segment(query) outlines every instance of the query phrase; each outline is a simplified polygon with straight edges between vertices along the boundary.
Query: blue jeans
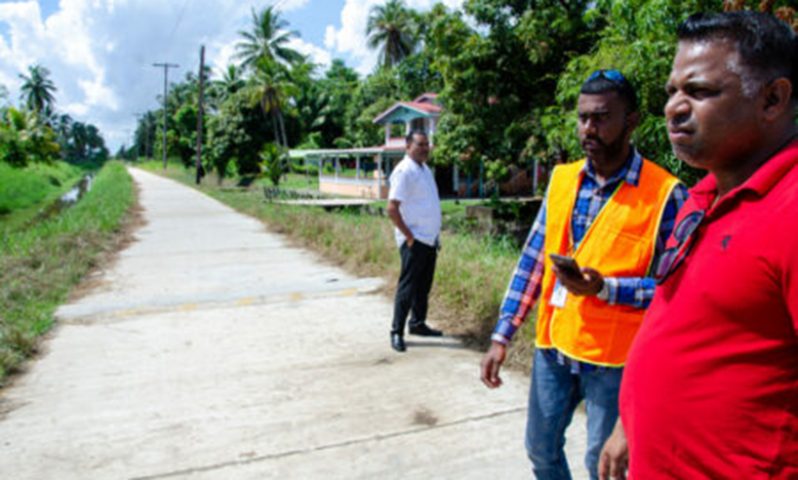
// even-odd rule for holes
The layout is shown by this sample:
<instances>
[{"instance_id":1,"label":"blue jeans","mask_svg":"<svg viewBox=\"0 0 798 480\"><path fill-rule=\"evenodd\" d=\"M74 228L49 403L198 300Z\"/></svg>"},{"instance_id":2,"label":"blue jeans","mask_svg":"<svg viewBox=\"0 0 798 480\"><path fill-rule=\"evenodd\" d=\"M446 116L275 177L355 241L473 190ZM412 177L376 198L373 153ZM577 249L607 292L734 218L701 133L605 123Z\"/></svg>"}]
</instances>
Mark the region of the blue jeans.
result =
<instances>
[{"instance_id":1,"label":"blue jeans","mask_svg":"<svg viewBox=\"0 0 798 480\"><path fill-rule=\"evenodd\" d=\"M584 399L586 404L588 437L585 465L593 480L598 480L597 469L600 451L611 432L618 417L618 396L623 368L600 368L576 374L571 373L569 365L562 365L537 349L533 362L526 434L526 449L533 466L534 474L538 480L570 480L571 476L564 450L566 428L570 424L575 408Z\"/></svg>"}]
</instances>

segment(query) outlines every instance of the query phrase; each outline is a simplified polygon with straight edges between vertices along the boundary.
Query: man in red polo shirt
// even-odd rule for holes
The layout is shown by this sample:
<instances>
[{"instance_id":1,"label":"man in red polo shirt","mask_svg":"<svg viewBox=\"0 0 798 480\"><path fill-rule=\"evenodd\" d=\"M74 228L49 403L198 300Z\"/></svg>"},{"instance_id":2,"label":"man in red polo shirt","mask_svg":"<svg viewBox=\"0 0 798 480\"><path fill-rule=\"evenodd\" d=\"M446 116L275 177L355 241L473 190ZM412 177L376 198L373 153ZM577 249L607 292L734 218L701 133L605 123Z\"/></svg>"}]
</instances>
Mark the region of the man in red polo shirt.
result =
<instances>
[{"instance_id":1,"label":"man in red polo shirt","mask_svg":"<svg viewBox=\"0 0 798 480\"><path fill-rule=\"evenodd\" d=\"M749 12L693 15L680 26L678 48L666 88L669 98L665 110L671 143L676 156L690 165L710 171L693 189L679 216L668 247L655 271L659 286L630 351L622 383L620 400L621 418L601 454L601 478L624 478L627 464L633 480L682 479L798 479L798 129L795 122L798 99L798 41L792 29L771 15Z\"/></svg>"}]
</instances>

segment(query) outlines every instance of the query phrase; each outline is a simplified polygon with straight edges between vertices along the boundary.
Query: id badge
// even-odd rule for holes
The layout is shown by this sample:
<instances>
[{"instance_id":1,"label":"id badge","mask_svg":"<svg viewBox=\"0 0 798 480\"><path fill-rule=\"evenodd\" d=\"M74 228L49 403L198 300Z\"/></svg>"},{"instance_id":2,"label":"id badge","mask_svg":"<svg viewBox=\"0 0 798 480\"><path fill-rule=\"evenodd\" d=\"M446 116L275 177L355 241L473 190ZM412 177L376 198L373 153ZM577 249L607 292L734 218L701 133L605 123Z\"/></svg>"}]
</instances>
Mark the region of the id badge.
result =
<instances>
[{"instance_id":1,"label":"id badge","mask_svg":"<svg viewBox=\"0 0 798 480\"><path fill-rule=\"evenodd\" d=\"M554 287L549 303L553 306L559 308L564 308L568 292L566 288L557 280Z\"/></svg>"}]
</instances>

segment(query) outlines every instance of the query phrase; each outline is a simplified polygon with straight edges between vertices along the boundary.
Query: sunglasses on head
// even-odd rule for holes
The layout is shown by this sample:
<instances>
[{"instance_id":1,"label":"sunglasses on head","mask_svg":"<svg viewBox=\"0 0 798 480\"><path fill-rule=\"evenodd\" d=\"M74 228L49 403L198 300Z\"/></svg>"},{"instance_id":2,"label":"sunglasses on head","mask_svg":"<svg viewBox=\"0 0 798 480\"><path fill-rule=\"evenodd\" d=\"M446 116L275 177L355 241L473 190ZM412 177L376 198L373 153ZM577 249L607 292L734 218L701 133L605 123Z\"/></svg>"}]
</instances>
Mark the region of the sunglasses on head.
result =
<instances>
[{"instance_id":1,"label":"sunglasses on head","mask_svg":"<svg viewBox=\"0 0 798 480\"><path fill-rule=\"evenodd\" d=\"M604 78L614 83L619 84L626 84L629 82L627 80L620 71L612 69L606 70L600 69L595 71L588 77L587 81L592 81L599 78Z\"/></svg>"},{"instance_id":2,"label":"sunglasses on head","mask_svg":"<svg viewBox=\"0 0 798 480\"><path fill-rule=\"evenodd\" d=\"M676 246L670 248L664 251L654 272L654 277L657 284L662 284L668 277L672 273L678 268L687 256L694 241L699 227L703 220L706 212L703 210L698 210L692 212L682 219L673 231L674 238L678 242Z\"/></svg>"}]
</instances>

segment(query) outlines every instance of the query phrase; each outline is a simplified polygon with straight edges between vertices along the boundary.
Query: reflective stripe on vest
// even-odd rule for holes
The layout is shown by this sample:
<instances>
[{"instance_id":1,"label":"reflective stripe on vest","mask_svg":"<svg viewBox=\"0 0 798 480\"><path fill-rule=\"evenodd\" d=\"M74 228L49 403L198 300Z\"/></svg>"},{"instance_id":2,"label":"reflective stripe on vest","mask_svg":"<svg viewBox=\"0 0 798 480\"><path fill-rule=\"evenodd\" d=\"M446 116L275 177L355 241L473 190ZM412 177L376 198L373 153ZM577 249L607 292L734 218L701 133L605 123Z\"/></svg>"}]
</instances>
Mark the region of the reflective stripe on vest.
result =
<instances>
[{"instance_id":1,"label":"reflective stripe on vest","mask_svg":"<svg viewBox=\"0 0 798 480\"><path fill-rule=\"evenodd\" d=\"M644 277L648 274L654 254L661 218L668 200L679 180L665 170L652 162L644 159L637 187L623 181L593 221L575 252L572 247L571 232L571 219L585 164L584 160L554 168L546 203L545 259L536 332L536 344L538 348L556 348L566 355L577 360L604 366L622 366L625 362L628 350L643 318L644 310L622 305L610 305L594 296L577 296L568 294L563 308L553 307L550 303L556 279L551 269L550 253L573 256L581 267L591 267L608 277Z\"/></svg>"}]
</instances>

